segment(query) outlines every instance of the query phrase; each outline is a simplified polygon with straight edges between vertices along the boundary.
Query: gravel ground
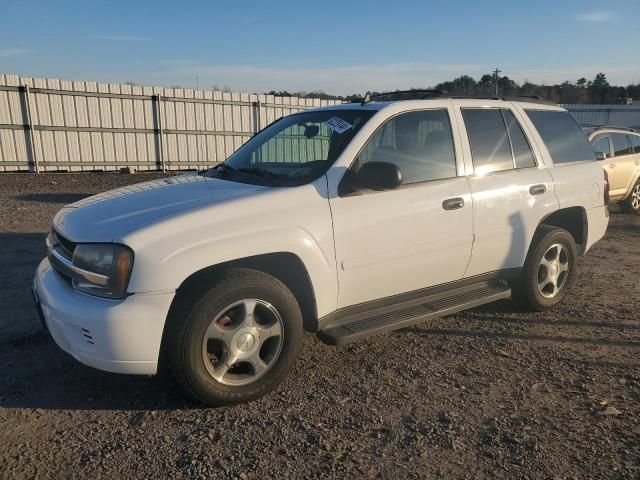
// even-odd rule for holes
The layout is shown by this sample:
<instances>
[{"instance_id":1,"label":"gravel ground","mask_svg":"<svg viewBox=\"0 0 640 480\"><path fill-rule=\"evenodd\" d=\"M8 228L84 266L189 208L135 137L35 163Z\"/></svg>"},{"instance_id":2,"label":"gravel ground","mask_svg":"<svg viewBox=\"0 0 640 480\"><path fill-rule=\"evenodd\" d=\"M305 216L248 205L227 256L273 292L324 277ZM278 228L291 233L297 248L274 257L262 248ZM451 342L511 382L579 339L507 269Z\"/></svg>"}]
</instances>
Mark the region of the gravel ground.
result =
<instances>
[{"instance_id":1,"label":"gravel ground","mask_svg":"<svg viewBox=\"0 0 640 480\"><path fill-rule=\"evenodd\" d=\"M36 264L44 254L44 235L57 208L85 195L153 177L149 174L123 175L101 174L16 175L0 174L0 305L0 475L9 478L271 478L275 477L310 478L640 478L640 282L640 218L613 212L607 236L580 262L577 280L566 303L556 310L545 314L523 312L507 300L340 348L326 346L310 335L305 338L302 356L282 387L268 397L247 405L223 409L205 409L186 400L170 380L160 377L133 377L104 373L81 365L59 350L48 336L37 330L36 316L27 290Z\"/></svg>"}]
</instances>

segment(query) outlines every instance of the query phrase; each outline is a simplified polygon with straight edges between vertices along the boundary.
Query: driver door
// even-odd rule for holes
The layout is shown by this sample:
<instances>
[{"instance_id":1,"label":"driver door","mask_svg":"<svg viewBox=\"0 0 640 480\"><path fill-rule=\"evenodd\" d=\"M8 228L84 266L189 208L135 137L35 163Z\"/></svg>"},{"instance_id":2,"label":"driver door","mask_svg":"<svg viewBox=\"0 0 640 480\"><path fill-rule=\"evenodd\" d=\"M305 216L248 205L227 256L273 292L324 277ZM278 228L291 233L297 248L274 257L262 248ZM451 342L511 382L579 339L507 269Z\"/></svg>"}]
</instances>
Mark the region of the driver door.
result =
<instances>
[{"instance_id":1,"label":"driver door","mask_svg":"<svg viewBox=\"0 0 640 480\"><path fill-rule=\"evenodd\" d=\"M436 108L406 112L387 119L369 139L351 166L352 171L367 161L383 161L397 164L403 175L402 184L396 189L384 191L361 191L332 196L330 202L333 219L339 289L338 307L354 305L461 279L469 262L473 238L471 194L467 180L462 174L463 170L458 139L452 132L448 102Z\"/></svg>"}]
</instances>

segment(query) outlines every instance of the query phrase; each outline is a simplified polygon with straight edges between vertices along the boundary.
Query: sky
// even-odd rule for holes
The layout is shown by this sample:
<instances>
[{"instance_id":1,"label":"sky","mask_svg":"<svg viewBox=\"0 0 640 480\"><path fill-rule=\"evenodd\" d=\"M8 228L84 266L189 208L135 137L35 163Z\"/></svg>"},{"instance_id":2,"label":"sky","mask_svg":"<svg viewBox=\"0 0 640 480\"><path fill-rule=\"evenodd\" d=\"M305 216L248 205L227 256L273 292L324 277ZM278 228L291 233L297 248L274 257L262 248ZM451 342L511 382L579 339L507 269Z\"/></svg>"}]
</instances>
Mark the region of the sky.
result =
<instances>
[{"instance_id":1,"label":"sky","mask_svg":"<svg viewBox=\"0 0 640 480\"><path fill-rule=\"evenodd\" d=\"M514 80L550 84L585 77L589 79L604 71L612 84L640 83L640 0L580 0L492 1L488 0L426 1L329 0L317 1L221 1L59 0L1 0L0 5L0 74L118 83L130 81L143 85L178 86L189 88L228 87L235 91L262 92L271 90L306 91L321 90L335 95L431 86L464 74L477 78L497 67Z\"/></svg>"}]
</instances>

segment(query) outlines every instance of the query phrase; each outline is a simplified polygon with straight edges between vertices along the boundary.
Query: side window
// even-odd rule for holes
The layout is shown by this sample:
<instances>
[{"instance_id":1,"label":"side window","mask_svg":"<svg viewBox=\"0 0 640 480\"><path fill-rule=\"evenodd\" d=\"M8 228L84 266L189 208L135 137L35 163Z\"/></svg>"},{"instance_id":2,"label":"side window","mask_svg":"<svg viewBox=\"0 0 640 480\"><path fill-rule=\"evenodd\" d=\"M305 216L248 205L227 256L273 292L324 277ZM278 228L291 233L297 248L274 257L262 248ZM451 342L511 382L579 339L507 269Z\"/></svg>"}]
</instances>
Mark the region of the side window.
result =
<instances>
[{"instance_id":1,"label":"side window","mask_svg":"<svg viewBox=\"0 0 640 480\"><path fill-rule=\"evenodd\" d=\"M629 138L631 144L633 149L634 153L639 154L640 154L640 136L638 135L630 135Z\"/></svg>"},{"instance_id":2,"label":"side window","mask_svg":"<svg viewBox=\"0 0 640 480\"><path fill-rule=\"evenodd\" d=\"M609 141L609 137L605 135L606 136L600 136L595 139L592 143L592 147L595 153L604 153L607 158L612 156L610 143Z\"/></svg>"},{"instance_id":3,"label":"side window","mask_svg":"<svg viewBox=\"0 0 640 480\"><path fill-rule=\"evenodd\" d=\"M612 134L611 137L615 154L615 156L620 156L627 155L631 153L630 146L626 135L622 134Z\"/></svg>"},{"instance_id":4,"label":"side window","mask_svg":"<svg viewBox=\"0 0 640 480\"><path fill-rule=\"evenodd\" d=\"M585 161L591 161L595 160L595 155L584 133L578 124L568 112L564 111L538 110L527 110L527 114L537 130L548 149L554 163L558 164Z\"/></svg>"},{"instance_id":5,"label":"side window","mask_svg":"<svg viewBox=\"0 0 640 480\"><path fill-rule=\"evenodd\" d=\"M511 143L516 168L523 168L534 167L536 164L531 148L523 131L520 125L511 111L506 109L502 111Z\"/></svg>"},{"instance_id":6,"label":"side window","mask_svg":"<svg viewBox=\"0 0 640 480\"><path fill-rule=\"evenodd\" d=\"M513 158L505 123L499 109L463 109L462 112L471 147L475 173L484 174L495 171L513 169Z\"/></svg>"},{"instance_id":7,"label":"side window","mask_svg":"<svg viewBox=\"0 0 640 480\"><path fill-rule=\"evenodd\" d=\"M452 133L449 117L446 110L427 110L405 113L393 118L385 124L374 134L358 157L359 165L372 161L382 161L396 164L401 170L404 184L455 177L457 172L456 167Z\"/></svg>"}]
</instances>

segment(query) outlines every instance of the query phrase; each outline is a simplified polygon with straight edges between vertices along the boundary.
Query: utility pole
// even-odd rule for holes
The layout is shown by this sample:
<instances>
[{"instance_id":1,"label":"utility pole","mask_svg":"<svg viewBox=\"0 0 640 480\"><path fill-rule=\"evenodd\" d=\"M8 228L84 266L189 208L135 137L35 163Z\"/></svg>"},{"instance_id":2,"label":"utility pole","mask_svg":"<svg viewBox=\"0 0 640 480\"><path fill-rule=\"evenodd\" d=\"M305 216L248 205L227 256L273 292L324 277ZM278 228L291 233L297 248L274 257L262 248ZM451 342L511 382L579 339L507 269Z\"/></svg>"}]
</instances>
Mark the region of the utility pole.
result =
<instances>
[{"instance_id":1,"label":"utility pole","mask_svg":"<svg viewBox=\"0 0 640 480\"><path fill-rule=\"evenodd\" d=\"M498 94L498 89L499 73L501 73L501 69L500 71L497 67L493 72L494 76L495 90L495 95L497 98Z\"/></svg>"}]
</instances>

